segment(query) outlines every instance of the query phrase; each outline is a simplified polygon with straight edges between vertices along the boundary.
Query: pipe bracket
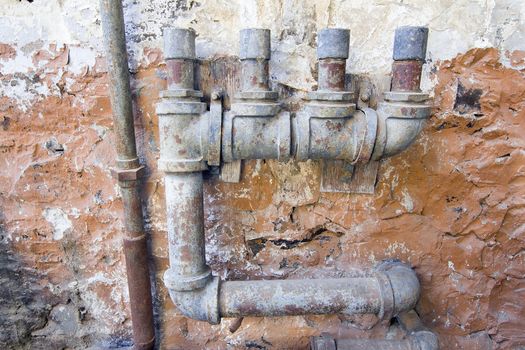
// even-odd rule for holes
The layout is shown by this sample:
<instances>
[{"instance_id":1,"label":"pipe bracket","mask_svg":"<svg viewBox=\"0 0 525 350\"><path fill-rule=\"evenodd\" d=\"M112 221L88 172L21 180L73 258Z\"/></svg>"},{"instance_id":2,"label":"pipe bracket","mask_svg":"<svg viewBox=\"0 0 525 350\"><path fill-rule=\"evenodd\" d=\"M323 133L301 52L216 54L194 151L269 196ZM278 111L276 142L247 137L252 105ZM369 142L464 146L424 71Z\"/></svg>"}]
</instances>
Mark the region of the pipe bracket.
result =
<instances>
[{"instance_id":1,"label":"pipe bracket","mask_svg":"<svg viewBox=\"0 0 525 350\"><path fill-rule=\"evenodd\" d=\"M208 165L213 166L220 166L221 160L221 140L222 118L223 109L222 108L222 93L217 91L212 93L210 105L210 111L208 121L207 138L208 146L207 155L207 159Z\"/></svg>"}]
</instances>

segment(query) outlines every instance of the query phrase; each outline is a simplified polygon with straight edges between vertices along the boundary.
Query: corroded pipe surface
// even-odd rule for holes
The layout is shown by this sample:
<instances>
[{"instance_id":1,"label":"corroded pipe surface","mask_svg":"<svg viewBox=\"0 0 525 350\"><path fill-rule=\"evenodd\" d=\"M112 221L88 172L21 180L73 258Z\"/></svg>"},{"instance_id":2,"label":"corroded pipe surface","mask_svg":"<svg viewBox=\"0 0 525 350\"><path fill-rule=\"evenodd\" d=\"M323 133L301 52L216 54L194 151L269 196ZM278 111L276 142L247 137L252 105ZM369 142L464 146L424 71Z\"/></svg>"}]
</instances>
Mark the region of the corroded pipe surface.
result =
<instances>
[{"instance_id":1,"label":"corroded pipe surface","mask_svg":"<svg viewBox=\"0 0 525 350\"><path fill-rule=\"evenodd\" d=\"M269 77L268 62L270 58L270 30L264 29L251 28L249 29L244 29L240 31L240 55L242 71L241 74L241 91L269 91Z\"/></svg>"},{"instance_id":2,"label":"corroded pipe surface","mask_svg":"<svg viewBox=\"0 0 525 350\"><path fill-rule=\"evenodd\" d=\"M436 335L424 327L421 322L415 311L412 310L397 316L398 323L407 331L406 338L397 340L377 339L337 339L326 333L316 337L312 337L310 343L311 350L373 350L377 349L384 350L438 350L439 346Z\"/></svg>"},{"instance_id":3,"label":"corroded pipe surface","mask_svg":"<svg viewBox=\"0 0 525 350\"><path fill-rule=\"evenodd\" d=\"M299 280L234 281L225 282L220 286L219 301L219 312L222 317L260 316L279 316L313 314L356 314L379 313L381 306L379 285L374 278L343 278L339 279Z\"/></svg>"},{"instance_id":4,"label":"corroded pipe surface","mask_svg":"<svg viewBox=\"0 0 525 350\"><path fill-rule=\"evenodd\" d=\"M131 169L139 166L136 149L135 137L130 84L129 80L128 61L126 46L124 27L123 13L121 1L101 0L100 2L102 25L103 25L109 77L109 89L113 114L113 120L117 153L117 167L123 169Z\"/></svg>"},{"instance_id":5,"label":"corroded pipe surface","mask_svg":"<svg viewBox=\"0 0 525 350\"><path fill-rule=\"evenodd\" d=\"M195 33L192 29L172 28L166 28L163 33L164 39L164 52L168 75L168 90L185 89L194 90L194 71L195 49Z\"/></svg>"},{"instance_id":6,"label":"corroded pipe surface","mask_svg":"<svg viewBox=\"0 0 525 350\"><path fill-rule=\"evenodd\" d=\"M203 204L203 187L202 172L177 173L166 173L165 180L167 220L170 266L165 275L165 282L169 288L180 291L185 291L203 287L211 275L210 270L205 261L204 223Z\"/></svg>"},{"instance_id":7,"label":"corroded pipe surface","mask_svg":"<svg viewBox=\"0 0 525 350\"><path fill-rule=\"evenodd\" d=\"M142 206L139 186L140 178L144 168L140 166L136 150L134 126L125 37L122 5L121 1L101 0L100 5L107 57L107 61L110 80L109 86L113 117L117 155L115 174L118 179L124 208L124 216L125 236L123 240L123 248L125 257L133 332L134 350L148 350L153 348L155 340L147 244L147 238L143 228Z\"/></svg>"},{"instance_id":8,"label":"corroded pipe surface","mask_svg":"<svg viewBox=\"0 0 525 350\"><path fill-rule=\"evenodd\" d=\"M346 60L349 54L349 45L350 31L346 29L332 28L323 29L318 32L318 44L317 53L319 61L318 66L318 91L344 91L345 87L345 72Z\"/></svg>"},{"instance_id":9,"label":"corroded pipe surface","mask_svg":"<svg viewBox=\"0 0 525 350\"><path fill-rule=\"evenodd\" d=\"M421 61L413 60L406 61L394 61L392 65L392 78L391 91L410 91L415 92L420 91L420 83L421 79L422 67L423 63Z\"/></svg>"},{"instance_id":10,"label":"corroded pipe surface","mask_svg":"<svg viewBox=\"0 0 525 350\"><path fill-rule=\"evenodd\" d=\"M393 55L394 62L392 68L392 72L391 91L420 92L420 85L422 66L426 56L428 33L428 28L422 27L404 26L396 29L395 33Z\"/></svg>"}]
</instances>

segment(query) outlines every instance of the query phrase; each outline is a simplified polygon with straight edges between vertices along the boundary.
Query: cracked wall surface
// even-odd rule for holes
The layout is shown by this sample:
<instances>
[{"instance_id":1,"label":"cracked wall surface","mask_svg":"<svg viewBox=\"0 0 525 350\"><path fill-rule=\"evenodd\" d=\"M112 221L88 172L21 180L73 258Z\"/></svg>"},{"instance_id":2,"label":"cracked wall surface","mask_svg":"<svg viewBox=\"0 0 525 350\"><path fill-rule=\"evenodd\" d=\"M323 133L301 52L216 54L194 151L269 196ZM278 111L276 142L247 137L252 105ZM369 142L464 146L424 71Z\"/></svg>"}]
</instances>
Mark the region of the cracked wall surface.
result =
<instances>
[{"instance_id":1,"label":"cracked wall surface","mask_svg":"<svg viewBox=\"0 0 525 350\"><path fill-rule=\"evenodd\" d=\"M422 284L422 297L416 309L426 325L438 334L443 349L519 349L525 346L525 72L525 4L518 0L487 1L475 0L406 1L246 0L225 1L159 0L144 2L125 0L125 12L139 154L147 169L143 195L147 230L150 236L151 268L155 276L155 310L159 341L162 349L307 349L309 337L325 331L340 337L396 337L372 317L311 316L225 320L217 327L183 318L173 306L160 279L168 264L163 178L157 170L158 134L154 107L159 91L165 88L165 69L162 54L162 28L168 25L189 26L197 30L197 54L201 60L202 89L206 91L219 80L235 85L239 30L244 27L264 27L272 29L271 83L291 111L298 109L306 92L316 86L316 30L327 26L351 28L351 50L346 69L352 78L369 77L380 93L388 87L394 28L401 25L428 25L431 31L422 87L434 95L433 114L419 138L407 151L381 164L374 196L319 192L320 167L317 162L246 161L241 184L226 184L210 173L205 182L207 260L215 273L225 279L298 278L352 276L386 258L398 258L413 264ZM0 345L7 349L92 348L120 348L132 345L124 260L120 248L122 233L122 206L118 189L110 173L115 157L107 77L97 1L10 1L0 3L0 284Z\"/></svg>"}]
</instances>

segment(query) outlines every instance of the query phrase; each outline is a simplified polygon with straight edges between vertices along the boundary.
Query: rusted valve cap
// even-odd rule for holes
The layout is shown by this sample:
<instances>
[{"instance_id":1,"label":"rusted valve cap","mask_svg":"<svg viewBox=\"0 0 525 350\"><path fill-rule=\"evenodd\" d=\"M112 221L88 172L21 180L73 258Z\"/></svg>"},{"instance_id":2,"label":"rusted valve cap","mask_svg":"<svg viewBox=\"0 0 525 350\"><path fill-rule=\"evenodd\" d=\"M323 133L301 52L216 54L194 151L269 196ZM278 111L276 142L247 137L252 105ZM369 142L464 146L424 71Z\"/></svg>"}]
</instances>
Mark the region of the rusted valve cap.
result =
<instances>
[{"instance_id":1,"label":"rusted valve cap","mask_svg":"<svg viewBox=\"0 0 525 350\"><path fill-rule=\"evenodd\" d=\"M270 60L270 30L268 29L248 28L250 29L244 29L240 31L240 59L261 59Z\"/></svg>"},{"instance_id":2,"label":"rusted valve cap","mask_svg":"<svg viewBox=\"0 0 525 350\"><path fill-rule=\"evenodd\" d=\"M163 33L164 41L164 55L166 60L171 59L195 59L195 33L192 29L174 28L165 28Z\"/></svg>"},{"instance_id":3,"label":"rusted valve cap","mask_svg":"<svg viewBox=\"0 0 525 350\"><path fill-rule=\"evenodd\" d=\"M317 42L318 40L317 51L318 59L332 58L347 59L349 55L349 48L350 30L346 29L336 28L326 28L319 31L317 35Z\"/></svg>"},{"instance_id":4,"label":"rusted valve cap","mask_svg":"<svg viewBox=\"0 0 525 350\"><path fill-rule=\"evenodd\" d=\"M428 33L428 28L416 26L404 26L396 28L394 42L393 59L397 61L404 60L415 60L424 61L426 56Z\"/></svg>"}]
</instances>

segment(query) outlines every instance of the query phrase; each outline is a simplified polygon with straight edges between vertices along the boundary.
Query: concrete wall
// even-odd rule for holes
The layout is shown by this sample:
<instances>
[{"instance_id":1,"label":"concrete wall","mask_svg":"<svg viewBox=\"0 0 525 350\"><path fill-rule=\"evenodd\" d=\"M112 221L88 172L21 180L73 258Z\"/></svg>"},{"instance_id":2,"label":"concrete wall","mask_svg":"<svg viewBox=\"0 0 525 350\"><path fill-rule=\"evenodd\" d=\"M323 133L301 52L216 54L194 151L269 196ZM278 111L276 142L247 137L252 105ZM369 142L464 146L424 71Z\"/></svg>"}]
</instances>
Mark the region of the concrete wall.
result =
<instances>
[{"instance_id":1,"label":"concrete wall","mask_svg":"<svg viewBox=\"0 0 525 350\"><path fill-rule=\"evenodd\" d=\"M338 336L384 337L386 328L370 318L347 319L336 316L318 316L275 318L245 318L237 332L229 332L230 319L215 327L180 317L168 298L160 278L167 265L167 255L162 174L157 171L158 137L154 104L165 83L161 31L167 25L191 27L197 31L197 55L201 58L237 55L239 28L264 27L272 29L272 58L270 70L273 87L295 101L316 85L316 30L327 26L351 28L351 53L347 65L349 73L369 76L381 90L388 86L394 28L401 25L426 25L431 29L423 87L434 94L434 112L421 137L407 152L381 164L375 195L319 193L319 163L285 163L257 161L246 163L243 182L228 185L213 177L206 184L207 259L216 273L226 279L290 278L350 275L356 268L368 268L385 258L400 258L415 266L424 290L417 309L426 325L439 334L443 349L516 349L525 346L525 198L525 2L517 0L359 1L298 0L126 1L125 12L136 112L137 138L141 160L149 167L144 192L147 229L151 236L152 269L156 272L156 313L162 349L305 349L310 336L326 331ZM123 347L131 344L125 268L120 248L122 204L110 170L115 157L106 72L97 1L63 0L7 1L0 3L0 344L9 348L96 348Z\"/></svg>"}]
</instances>

